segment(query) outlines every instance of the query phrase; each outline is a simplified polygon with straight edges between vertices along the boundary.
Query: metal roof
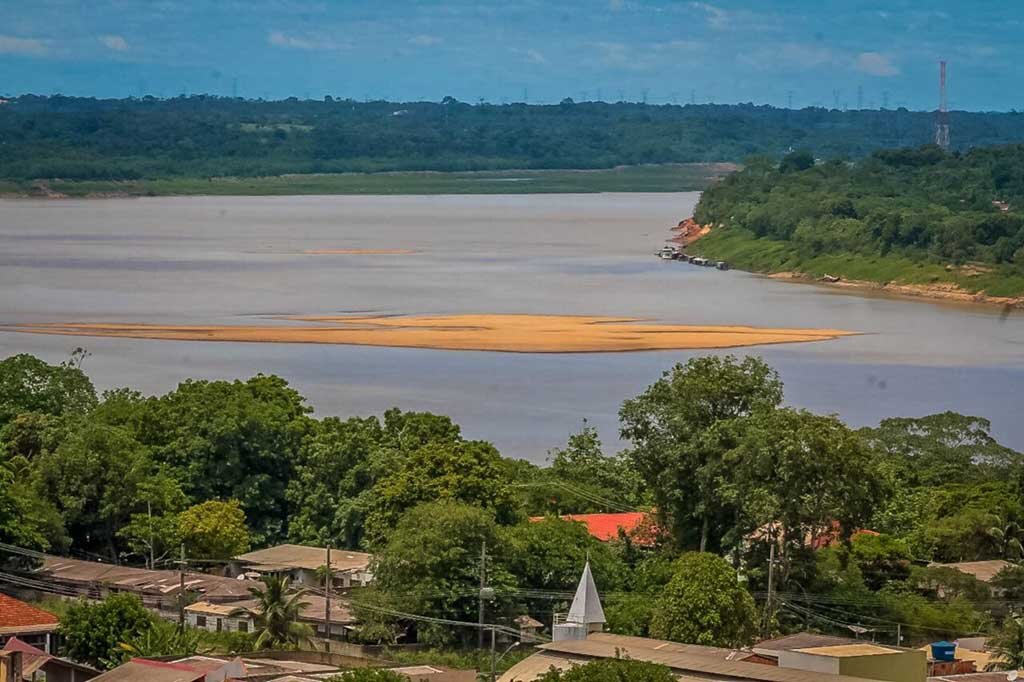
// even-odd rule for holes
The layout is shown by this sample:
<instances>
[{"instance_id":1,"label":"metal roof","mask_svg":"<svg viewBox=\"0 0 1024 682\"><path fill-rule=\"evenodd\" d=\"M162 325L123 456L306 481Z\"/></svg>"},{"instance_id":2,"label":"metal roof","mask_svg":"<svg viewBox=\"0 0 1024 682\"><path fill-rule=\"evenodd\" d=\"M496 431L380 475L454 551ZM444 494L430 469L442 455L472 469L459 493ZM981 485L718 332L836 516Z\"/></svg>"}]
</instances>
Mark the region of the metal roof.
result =
<instances>
[{"instance_id":1,"label":"metal roof","mask_svg":"<svg viewBox=\"0 0 1024 682\"><path fill-rule=\"evenodd\" d=\"M606 622L604 613L588 561L587 561L566 619L567 622L583 624L602 624Z\"/></svg>"},{"instance_id":2,"label":"metal roof","mask_svg":"<svg viewBox=\"0 0 1024 682\"><path fill-rule=\"evenodd\" d=\"M833 675L745 662L738 660L724 660L716 655L699 654L688 652L676 652L635 645L622 646L610 641L603 641L592 637L585 640L569 640L552 642L539 646L545 652L592 659L627 657L634 660L645 661L665 665L675 672L690 673L721 680L755 680L763 682L863 682L863 678L840 675Z\"/></svg>"},{"instance_id":3,"label":"metal roof","mask_svg":"<svg viewBox=\"0 0 1024 682\"><path fill-rule=\"evenodd\" d=\"M236 556L234 560L266 570L297 569L315 570L326 564L326 548L291 544L284 544L250 552ZM367 569L372 561L372 554L340 549L331 549L331 568L337 572L344 572Z\"/></svg>"}]
</instances>

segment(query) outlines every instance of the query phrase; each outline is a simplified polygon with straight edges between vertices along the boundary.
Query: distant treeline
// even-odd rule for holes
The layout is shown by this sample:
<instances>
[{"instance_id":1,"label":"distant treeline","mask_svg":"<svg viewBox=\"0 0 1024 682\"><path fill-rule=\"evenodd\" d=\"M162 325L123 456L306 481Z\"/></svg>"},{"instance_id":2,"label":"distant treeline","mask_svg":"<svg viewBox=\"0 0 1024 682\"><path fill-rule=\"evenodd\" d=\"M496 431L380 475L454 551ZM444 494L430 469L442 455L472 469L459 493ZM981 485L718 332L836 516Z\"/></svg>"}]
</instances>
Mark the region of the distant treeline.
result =
<instances>
[{"instance_id":1,"label":"distant treeline","mask_svg":"<svg viewBox=\"0 0 1024 682\"><path fill-rule=\"evenodd\" d=\"M739 161L756 154L778 157L795 148L812 148L825 158L860 158L880 148L922 145L932 138L934 114L903 109L843 111L814 108L787 110L755 105L660 105L564 101L559 105L469 104L448 98L441 102L358 102L340 99L263 101L209 96L109 100L24 95L0 104L0 178L21 181L39 178L117 180L164 177L249 176L313 173L419 170L460 171L493 169L592 169L634 164ZM950 113L955 149L1024 140L1024 113Z\"/></svg>"}]
</instances>

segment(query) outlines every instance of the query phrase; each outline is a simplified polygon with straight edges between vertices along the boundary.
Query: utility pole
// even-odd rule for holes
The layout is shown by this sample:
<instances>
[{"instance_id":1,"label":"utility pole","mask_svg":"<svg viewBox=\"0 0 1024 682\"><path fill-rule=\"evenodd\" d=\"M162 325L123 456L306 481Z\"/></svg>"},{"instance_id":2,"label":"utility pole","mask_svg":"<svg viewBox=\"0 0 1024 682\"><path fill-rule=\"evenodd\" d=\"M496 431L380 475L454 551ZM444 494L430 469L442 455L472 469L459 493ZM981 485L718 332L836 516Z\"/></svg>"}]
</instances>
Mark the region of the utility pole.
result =
<instances>
[{"instance_id":1,"label":"utility pole","mask_svg":"<svg viewBox=\"0 0 1024 682\"><path fill-rule=\"evenodd\" d=\"M155 570L154 551L154 537L152 519L151 502L147 499L147 511L149 526L149 570Z\"/></svg>"},{"instance_id":2,"label":"utility pole","mask_svg":"<svg viewBox=\"0 0 1024 682\"><path fill-rule=\"evenodd\" d=\"M496 682L496 630L494 625L491 625L491 667L490 682Z\"/></svg>"},{"instance_id":3,"label":"utility pole","mask_svg":"<svg viewBox=\"0 0 1024 682\"><path fill-rule=\"evenodd\" d=\"M331 547L328 542L326 549L325 596L325 652L330 653L330 647L331 625L330 608L330 595L332 579L331 556Z\"/></svg>"},{"instance_id":4,"label":"utility pole","mask_svg":"<svg viewBox=\"0 0 1024 682\"><path fill-rule=\"evenodd\" d=\"M767 636L768 630L770 625L771 611L771 607L773 599L774 577L774 569L775 549L776 543L774 534L771 539L769 562L768 584L762 635Z\"/></svg>"},{"instance_id":5,"label":"utility pole","mask_svg":"<svg viewBox=\"0 0 1024 682\"><path fill-rule=\"evenodd\" d=\"M183 542L180 547L179 574L179 627L183 632L185 625L185 546Z\"/></svg>"},{"instance_id":6,"label":"utility pole","mask_svg":"<svg viewBox=\"0 0 1024 682\"><path fill-rule=\"evenodd\" d=\"M486 540L484 540L482 545L479 572L480 581L479 604L479 629L478 648L482 649L484 644L485 603L484 598L486 586Z\"/></svg>"},{"instance_id":7,"label":"utility pole","mask_svg":"<svg viewBox=\"0 0 1024 682\"><path fill-rule=\"evenodd\" d=\"M897 638L896 645L898 646L902 646L901 625L900 623L897 623Z\"/></svg>"}]
</instances>

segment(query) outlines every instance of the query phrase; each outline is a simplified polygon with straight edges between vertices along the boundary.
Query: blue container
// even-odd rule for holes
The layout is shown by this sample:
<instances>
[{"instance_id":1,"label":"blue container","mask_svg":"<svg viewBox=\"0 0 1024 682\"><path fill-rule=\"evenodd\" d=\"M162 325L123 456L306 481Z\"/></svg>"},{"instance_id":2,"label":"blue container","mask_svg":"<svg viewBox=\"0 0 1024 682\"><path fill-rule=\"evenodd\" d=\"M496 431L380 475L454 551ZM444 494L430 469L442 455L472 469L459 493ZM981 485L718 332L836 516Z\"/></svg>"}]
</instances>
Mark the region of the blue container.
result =
<instances>
[{"instance_id":1,"label":"blue container","mask_svg":"<svg viewBox=\"0 0 1024 682\"><path fill-rule=\"evenodd\" d=\"M946 641L940 641L931 644L932 658L937 661L955 661L955 656L956 644Z\"/></svg>"}]
</instances>

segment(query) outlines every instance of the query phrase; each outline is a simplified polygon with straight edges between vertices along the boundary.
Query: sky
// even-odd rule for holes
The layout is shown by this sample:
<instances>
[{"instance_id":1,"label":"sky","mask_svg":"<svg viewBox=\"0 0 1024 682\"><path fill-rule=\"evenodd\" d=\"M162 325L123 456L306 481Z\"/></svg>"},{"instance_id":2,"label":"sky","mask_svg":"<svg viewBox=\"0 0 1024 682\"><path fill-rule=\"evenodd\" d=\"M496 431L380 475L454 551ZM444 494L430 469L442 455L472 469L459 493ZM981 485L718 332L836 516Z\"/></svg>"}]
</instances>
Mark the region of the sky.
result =
<instances>
[{"instance_id":1,"label":"sky","mask_svg":"<svg viewBox=\"0 0 1024 682\"><path fill-rule=\"evenodd\" d=\"M1024 1L1020 0L671 0L81 0L0 0L0 95L31 93L112 97L208 93L256 98L313 97L436 101L448 95L469 102L556 102L567 96L578 100L720 103L750 102L785 106L936 108L938 97L938 60L948 60L950 108L972 110L1024 110Z\"/></svg>"}]
</instances>

